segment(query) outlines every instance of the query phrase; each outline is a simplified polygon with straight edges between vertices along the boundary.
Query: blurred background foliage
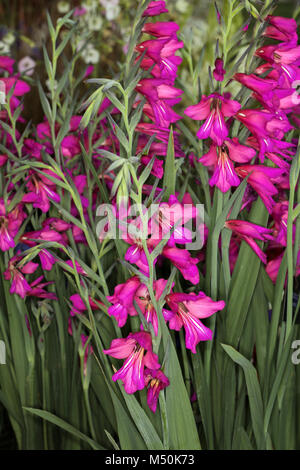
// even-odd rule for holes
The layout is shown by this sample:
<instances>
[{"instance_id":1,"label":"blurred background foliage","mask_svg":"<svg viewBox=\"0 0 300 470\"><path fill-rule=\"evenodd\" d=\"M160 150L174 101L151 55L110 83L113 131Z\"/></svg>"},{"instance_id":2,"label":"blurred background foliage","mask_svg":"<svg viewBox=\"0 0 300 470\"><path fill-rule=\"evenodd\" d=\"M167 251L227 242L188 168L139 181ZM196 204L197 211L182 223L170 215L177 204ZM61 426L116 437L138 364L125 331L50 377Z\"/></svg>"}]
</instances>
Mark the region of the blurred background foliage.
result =
<instances>
[{"instance_id":1,"label":"blurred background foliage","mask_svg":"<svg viewBox=\"0 0 300 470\"><path fill-rule=\"evenodd\" d=\"M27 74L34 79L38 77L42 82L47 80L43 59L42 44L49 45L49 34L47 26L46 14L48 10L54 22L73 8L79 23L76 48L80 49L84 45L81 63L82 67L93 67L92 77L112 77L117 73L126 53L126 45L130 36L132 22L139 0L0 0L0 54L7 54L17 60L19 72L28 69ZM221 12L226 13L227 0L168 0L167 5L170 12L164 16L165 21L175 20L181 27L181 37L185 43L186 54L180 70L179 81L185 84L185 91L195 94L196 76L193 84L191 78L192 71L196 68L200 77L202 92L204 92L209 78L208 67L213 66L217 39L220 35L220 27L217 21L215 4ZM30 95L25 98L25 109L31 115L25 116L39 123L43 117L36 88L34 86ZM299 0L279 0L275 14L289 16L300 5ZM252 18L245 7L232 23L232 33L238 30ZM252 0L252 5L260 8L265 2L261 0ZM241 55L246 46L240 36L241 45L240 50ZM26 107L26 100L31 103Z\"/></svg>"}]
</instances>

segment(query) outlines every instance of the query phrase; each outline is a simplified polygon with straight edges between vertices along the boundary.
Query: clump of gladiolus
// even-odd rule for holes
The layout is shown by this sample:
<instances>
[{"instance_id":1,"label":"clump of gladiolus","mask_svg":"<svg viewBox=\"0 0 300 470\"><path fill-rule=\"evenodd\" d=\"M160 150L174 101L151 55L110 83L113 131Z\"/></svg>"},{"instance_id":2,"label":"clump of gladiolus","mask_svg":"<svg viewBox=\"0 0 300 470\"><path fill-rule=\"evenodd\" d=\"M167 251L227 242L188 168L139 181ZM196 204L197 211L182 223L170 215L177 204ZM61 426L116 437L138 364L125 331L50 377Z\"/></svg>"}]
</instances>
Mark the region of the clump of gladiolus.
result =
<instances>
[{"instance_id":1,"label":"clump of gladiolus","mask_svg":"<svg viewBox=\"0 0 300 470\"><path fill-rule=\"evenodd\" d=\"M234 79L251 90L260 107L242 109L241 104L228 93L215 91L208 96L202 95L201 101L188 107L184 113L192 119L202 122L196 136L205 142L208 150L196 159L209 170L211 188L216 187L224 193L235 189L247 178L242 209L247 214L256 198L261 199L269 214L268 227L248 222L245 217L232 219L229 212L225 227L233 232L230 244L230 264L233 271L239 245L245 240L263 262L270 278L275 282L287 241L288 196L290 165L296 150L296 142L285 139L290 130L299 123L300 99L294 84L300 79L300 50L295 19L267 16L264 36L280 42L261 47L254 53L264 61L252 74L236 73ZM124 260L132 265L143 276L135 275L115 286L113 294L105 296L110 305L106 307L95 294L89 296L89 305L76 293L70 297L69 333L73 334L77 326L77 317L91 310L107 309L107 313L120 328L126 326L130 317L143 317L140 330L128 334L126 338L115 338L104 353L125 362L112 378L123 382L125 391L130 394L146 388L148 392L148 406L155 413L160 392L170 384L167 374L153 349L153 339L158 336L161 320L173 331L184 330L186 348L195 354L198 343L212 339L213 333L202 321L225 308L224 300L214 300L201 291L190 292L200 281L200 261L205 266L205 252L199 250L194 257L184 246L191 242L191 233L184 226L185 222L196 220L196 209L191 195L186 191L181 199L178 193L172 194L166 202L161 195L162 188L156 187L154 191L158 210L147 224L147 237L144 245L136 234L124 233L121 238L126 245ZM17 158L27 157L29 161L45 163L54 156L52 129L46 117L24 141L20 153L6 128L0 125L1 139L14 159L5 154L0 155L0 161L9 196L0 199L0 249L10 255L4 274L5 279L11 283L10 292L24 299L33 297L55 302L56 294L46 290L53 282L44 281L43 273L58 265L67 272L74 270L82 279L90 277L85 267L65 256L63 249L70 244L68 232L78 246L89 244L81 225L67 221L53 212L65 194L61 176L48 169L28 168L22 185L18 182L14 185L8 178L5 168L13 169ZM173 127L175 157L185 157L180 141L180 133L175 123L182 118L173 108L181 101L182 90L175 87L177 70L182 60L176 53L184 46L177 36L179 26L174 22L151 21L145 22L142 32L149 37L136 46L137 60L148 75L136 84L138 98L135 107L144 99L142 118L135 129L138 133L137 152L142 152L150 140L148 152L140 158L141 169L152 161L151 174L159 179L163 177L171 126ZM60 150L65 162L62 172L64 178L70 178L83 207L81 215L74 201L69 204L72 219L80 222L82 215L89 224L91 211L96 211L99 190L95 187L87 200L88 178L78 162L82 144L87 148L93 144L92 165L108 191L112 189L116 175L114 169L103 173L104 151L119 153L120 145L115 134L110 130L105 113L109 108L111 115L120 113L106 97L99 108L99 120L92 136L80 128L81 115L72 116L67 136L63 138ZM5 84L5 93L11 92L9 104L13 114L18 108L20 121L22 108L19 98L30 91L29 85L13 73L14 60L2 55L0 62L1 81ZM149 257L169 232L169 238L152 262L159 267L166 261L176 269L190 293L176 292L174 282L166 293L167 279L160 277L153 282L153 296L146 281L149 277ZM144 18L152 18L167 12L165 1L152 1L144 13ZM221 57L216 60L213 75L217 85L225 80L227 74ZM248 129L248 138L244 141L231 135L231 126L237 120ZM40 227L27 226L26 219L34 210L42 214ZM27 249L39 248L35 261L25 259ZM8 111L1 111L1 121L11 125ZM132 218L130 222L141 229L141 217ZM48 243L59 245L56 252L42 245ZM142 190L146 196L154 190L145 184ZM112 198L118 218L123 218L117 206L116 198ZM54 131L57 136L62 125L57 121ZM87 336L81 334L82 345L87 343ZM189 211L183 213L183 205L189 205ZM93 348L88 346L86 355L93 353ZM263 249L257 241L266 243ZM300 262L295 273L300 273Z\"/></svg>"}]
</instances>

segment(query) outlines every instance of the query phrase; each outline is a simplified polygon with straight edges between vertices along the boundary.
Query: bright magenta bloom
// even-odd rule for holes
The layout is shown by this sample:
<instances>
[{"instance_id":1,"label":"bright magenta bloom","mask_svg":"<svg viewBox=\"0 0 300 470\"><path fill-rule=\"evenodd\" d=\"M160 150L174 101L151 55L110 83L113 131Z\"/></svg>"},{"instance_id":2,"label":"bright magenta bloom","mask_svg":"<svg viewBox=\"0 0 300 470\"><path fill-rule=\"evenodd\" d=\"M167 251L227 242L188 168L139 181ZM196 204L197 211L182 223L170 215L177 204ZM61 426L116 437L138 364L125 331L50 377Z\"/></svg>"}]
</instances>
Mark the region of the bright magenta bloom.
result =
<instances>
[{"instance_id":1,"label":"bright magenta bloom","mask_svg":"<svg viewBox=\"0 0 300 470\"><path fill-rule=\"evenodd\" d=\"M216 81L223 81L224 79L224 75L226 74L226 70L223 68L224 64L222 59L221 58L217 58L215 61L215 68L213 71L213 75Z\"/></svg>"},{"instance_id":2,"label":"bright magenta bloom","mask_svg":"<svg viewBox=\"0 0 300 470\"><path fill-rule=\"evenodd\" d=\"M174 22L166 22L158 21L160 22L152 23L146 23L143 28L141 32L147 33L157 38L169 38L173 36L176 36L176 34L180 28L178 24Z\"/></svg>"},{"instance_id":3,"label":"bright magenta bloom","mask_svg":"<svg viewBox=\"0 0 300 470\"><path fill-rule=\"evenodd\" d=\"M151 74L156 78L167 79L170 83L174 84L178 66L182 63L182 58L174 54L178 49L183 47L183 41L178 41L177 37L165 38L153 40L147 40L136 46L136 50L141 53L145 53L140 65L143 69L147 70L151 67ZM137 60L141 57L140 55Z\"/></svg>"},{"instance_id":4,"label":"bright magenta bloom","mask_svg":"<svg viewBox=\"0 0 300 470\"><path fill-rule=\"evenodd\" d=\"M85 302L84 302L79 294L75 294L71 296L70 295L70 300L72 303L72 307L70 311L70 315L74 317L77 314L83 314L87 309ZM103 304L104 303L98 301L98 302L98 304L93 300L89 295L89 303L92 310L98 310L99 308L99 304Z\"/></svg>"},{"instance_id":5,"label":"bright magenta bloom","mask_svg":"<svg viewBox=\"0 0 300 470\"><path fill-rule=\"evenodd\" d=\"M56 184L45 176L34 171L30 170L27 178L27 182L26 186L29 191L28 193L24 195L22 201L28 203L33 203L33 206L42 210L42 212L48 212L50 207L50 203L49 199L56 202L60 202L60 196L56 192ZM53 177L57 177L53 171L49 170L44 170L44 174L45 173Z\"/></svg>"},{"instance_id":6,"label":"bright magenta bloom","mask_svg":"<svg viewBox=\"0 0 300 470\"><path fill-rule=\"evenodd\" d=\"M10 291L11 294L15 293L24 299L27 294L31 291L31 287L28 283L23 274L30 274L36 271L39 265L37 263L29 262L22 266L17 266L18 262L22 260L22 256L15 256L10 259L7 270L4 273L4 278L7 280L12 280Z\"/></svg>"},{"instance_id":7,"label":"bright magenta bloom","mask_svg":"<svg viewBox=\"0 0 300 470\"><path fill-rule=\"evenodd\" d=\"M45 298L53 300L57 300L57 298L55 294L51 292L47 292L44 288L48 285L50 285L54 283L52 282L40 282L43 280L44 276L40 276L34 281L33 281L30 285L31 290L25 294L28 297Z\"/></svg>"},{"instance_id":8,"label":"bright magenta bloom","mask_svg":"<svg viewBox=\"0 0 300 470\"><path fill-rule=\"evenodd\" d=\"M287 231L288 209L288 201L281 201L274 205L272 215L274 222L274 226L273 230L274 234L275 242L284 247L287 246ZM293 229L293 239L294 237L296 228L294 224Z\"/></svg>"},{"instance_id":9,"label":"bright magenta bloom","mask_svg":"<svg viewBox=\"0 0 300 470\"><path fill-rule=\"evenodd\" d=\"M0 248L2 251L6 251L15 246L14 238L17 234L19 229L27 215L22 211L22 205L18 205L12 210L8 214L3 199L0 199ZM9 204L9 201L6 202Z\"/></svg>"},{"instance_id":10,"label":"bright magenta bloom","mask_svg":"<svg viewBox=\"0 0 300 470\"><path fill-rule=\"evenodd\" d=\"M192 239L191 231L188 228L183 226L192 219L196 217L196 208L191 204L180 203L175 195L170 195L168 202L160 202L158 209L150 221L150 228L151 238L148 239L148 244L154 247L164 238L168 239L167 245L174 247L176 243L181 244L191 243ZM175 227L171 235L170 231L173 227Z\"/></svg>"},{"instance_id":11,"label":"bright magenta bloom","mask_svg":"<svg viewBox=\"0 0 300 470\"><path fill-rule=\"evenodd\" d=\"M166 376L161 370L155 370L145 369L145 383L148 390L147 395L147 403L152 412L155 413L157 408L157 404L159 396L159 392L166 388L170 383L169 379Z\"/></svg>"},{"instance_id":12,"label":"bright magenta bloom","mask_svg":"<svg viewBox=\"0 0 300 470\"><path fill-rule=\"evenodd\" d=\"M5 86L5 90L6 94L14 87L13 94L13 96L22 96L30 91L30 87L25 81L21 80L16 77L1 77L1 82L3 82Z\"/></svg>"},{"instance_id":13,"label":"bright magenta bloom","mask_svg":"<svg viewBox=\"0 0 300 470\"><path fill-rule=\"evenodd\" d=\"M241 183L235 171L233 162L245 163L252 159L257 152L249 147L239 144L237 137L232 139L226 139L221 147L216 145L215 143L212 143L208 153L199 158L198 161L207 166L214 168L214 172L209 182L210 186L216 185L222 192L226 192L233 186L237 186Z\"/></svg>"},{"instance_id":14,"label":"bright magenta bloom","mask_svg":"<svg viewBox=\"0 0 300 470\"><path fill-rule=\"evenodd\" d=\"M147 16L155 16L159 15L163 13L167 13L168 11L164 0L158 0L156 1L151 1L148 6L144 12L142 16L144 17Z\"/></svg>"},{"instance_id":15,"label":"bright magenta bloom","mask_svg":"<svg viewBox=\"0 0 300 470\"><path fill-rule=\"evenodd\" d=\"M188 294L180 293L172 293L166 296L166 301L171 309L171 311L164 309L163 312L166 321L169 321L169 328L178 331L184 326L185 334L186 347L196 354L196 346L201 341L212 340L212 331L208 328L204 326L200 319L209 317L225 307L225 301L219 301L215 302L201 291L198 295L193 293Z\"/></svg>"},{"instance_id":16,"label":"bright magenta bloom","mask_svg":"<svg viewBox=\"0 0 300 470\"><path fill-rule=\"evenodd\" d=\"M53 230L44 229L39 231L31 232L26 232L20 239L20 241L30 247L36 246L39 243L33 240L38 240L42 242L47 241L57 242L64 245L64 240L61 234ZM42 269L49 271L51 270L56 261L55 257L46 249L42 248L39 252L39 256L41 263Z\"/></svg>"},{"instance_id":17,"label":"bright magenta bloom","mask_svg":"<svg viewBox=\"0 0 300 470\"><path fill-rule=\"evenodd\" d=\"M245 240L261 260L266 265L266 256L261 249L254 240L255 239L263 241L273 240L274 238L271 234L272 230L246 221L240 220L227 220L225 223L225 227L231 230L236 233L240 239Z\"/></svg>"},{"instance_id":18,"label":"bright magenta bloom","mask_svg":"<svg viewBox=\"0 0 300 470\"><path fill-rule=\"evenodd\" d=\"M274 140L281 140L287 132L293 128L286 117L280 116L278 118L275 114L263 109L243 109L237 113L235 117L245 125L256 138L260 149L258 157L262 160L265 152L272 152L274 145Z\"/></svg>"},{"instance_id":19,"label":"bright magenta bloom","mask_svg":"<svg viewBox=\"0 0 300 470\"><path fill-rule=\"evenodd\" d=\"M209 137L219 146L221 146L228 135L228 130L224 118L234 116L239 110L241 106L238 102L230 99L226 94L222 95L215 93L208 96L203 95L201 101L196 105L189 106L185 111L186 115L195 120L205 120L205 123L200 128L197 133L197 137L200 139L205 139Z\"/></svg>"},{"instance_id":20,"label":"bright magenta bloom","mask_svg":"<svg viewBox=\"0 0 300 470\"><path fill-rule=\"evenodd\" d=\"M165 246L162 253L163 256L171 261L174 266L181 272L184 278L189 281L194 285L198 284L200 279L198 267L195 265L199 263L199 258L193 258L188 251L184 249L180 249L176 247L171 247Z\"/></svg>"},{"instance_id":21,"label":"bright magenta bloom","mask_svg":"<svg viewBox=\"0 0 300 470\"><path fill-rule=\"evenodd\" d=\"M0 56L0 72L5 71L6 71L10 74L14 73L13 72L13 66L15 62L15 60L7 56Z\"/></svg>"},{"instance_id":22,"label":"bright magenta bloom","mask_svg":"<svg viewBox=\"0 0 300 470\"><path fill-rule=\"evenodd\" d=\"M134 393L138 390L142 390L146 384L144 372L145 368L156 370L160 369L160 366L157 355L152 352L152 342L150 333L144 332L138 332L136 333L131 333L125 338L117 339L113 340L109 349L102 351L106 354L118 359L125 359L123 366L112 377L112 381L122 380L123 382L126 393L130 394Z\"/></svg>"},{"instance_id":23,"label":"bright magenta bloom","mask_svg":"<svg viewBox=\"0 0 300 470\"><path fill-rule=\"evenodd\" d=\"M168 84L165 79L148 78L140 80L137 85L136 90L148 99L148 107L146 103L144 109L145 113L153 120L155 121L156 125L168 128L170 124L177 121L181 117L175 113L171 107L172 106L181 100L177 98L182 94L182 90L176 88Z\"/></svg>"},{"instance_id":24,"label":"bright magenta bloom","mask_svg":"<svg viewBox=\"0 0 300 470\"><path fill-rule=\"evenodd\" d=\"M137 315L137 313L134 307L133 302L137 290L141 284L139 279L136 275L125 282L125 283L117 285L114 290L114 296L107 296L107 299L113 304L108 309L108 313L116 318L119 327L124 326L127 320L128 315L132 316Z\"/></svg>"},{"instance_id":25,"label":"bright magenta bloom","mask_svg":"<svg viewBox=\"0 0 300 470\"><path fill-rule=\"evenodd\" d=\"M263 33L264 36L291 44L296 45L298 40L297 31L297 24L295 19L269 15L265 20L269 25Z\"/></svg>"},{"instance_id":26,"label":"bright magenta bloom","mask_svg":"<svg viewBox=\"0 0 300 470\"><path fill-rule=\"evenodd\" d=\"M157 313L153 304L151 300L149 292L147 287L145 284L141 284L136 291L134 299L139 307L147 322L152 324L154 332L156 336L158 332L158 322ZM153 289L155 293L155 297L158 302L167 284L167 280L163 279L158 279L160 280L154 281Z\"/></svg>"},{"instance_id":27,"label":"bright magenta bloom","mask_svg":"<svg viewBox=\"0 0 300 470\"><path fill-rule=\"evenodd\" d=\"M256 191L262 200L270 214L275 203L272 197L278 194L278 190L273 183L276 182L276 178L282 177L282 174L286 172L286 169L277 168L273 168L261 165L244 165L236 168L236 173L242 178L243 178L250 174L247 181L250 186Z\"/></svg>"}]
</instances>

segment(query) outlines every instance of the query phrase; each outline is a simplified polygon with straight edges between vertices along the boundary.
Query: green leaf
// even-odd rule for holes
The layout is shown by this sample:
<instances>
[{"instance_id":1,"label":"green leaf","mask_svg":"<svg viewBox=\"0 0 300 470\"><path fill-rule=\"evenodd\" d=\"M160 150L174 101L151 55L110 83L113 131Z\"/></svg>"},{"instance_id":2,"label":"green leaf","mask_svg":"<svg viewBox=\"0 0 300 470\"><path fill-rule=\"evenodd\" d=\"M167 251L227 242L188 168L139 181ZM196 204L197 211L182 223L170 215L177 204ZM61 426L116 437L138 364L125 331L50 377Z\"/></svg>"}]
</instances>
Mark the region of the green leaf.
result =
<instances>
[{"instance_id":1,"label":"green leaf","mask_svg":"<svg viewBox=\"0 0 300 470\"><path fill-rule=\"evenodd\" d=\"M90 445L92 449L97 450L107 450L92 439L87 436L65 421L51 413L47 411L42 410L33 408L22 407L27 411L51 423L72 434L82 440L86 442Z\"/></svg>"},{"instance_id":2,"label":"green leaf","mask_svg":"<svg viewBox=\"0 0 300 470\"><path fill-rule=\"evenodd\" d=\"M249 400L251 417L252 421L253 431L255 436L258 450L264 448L265 442L263 431L263 418L264 414L262 397L257 375L257 372L253 365L241 354L237 351L230 345L221 344L224 350L235 363L241 366L244 372L248 394Z\"/></svg>"},{"instance_id":3,"label":"green leaf","mask_svg":"<svg viewBox=\"0 0 300 470\"><path fill-rule=\"evenodd\" d=\"M166 160L164 171L163 185L166 189L163 199L164 201L168 201L170 195L175 195L176 176L175 163L174 141L172 128L170 131L168 145Z\"/></svg>"}]
</instances>

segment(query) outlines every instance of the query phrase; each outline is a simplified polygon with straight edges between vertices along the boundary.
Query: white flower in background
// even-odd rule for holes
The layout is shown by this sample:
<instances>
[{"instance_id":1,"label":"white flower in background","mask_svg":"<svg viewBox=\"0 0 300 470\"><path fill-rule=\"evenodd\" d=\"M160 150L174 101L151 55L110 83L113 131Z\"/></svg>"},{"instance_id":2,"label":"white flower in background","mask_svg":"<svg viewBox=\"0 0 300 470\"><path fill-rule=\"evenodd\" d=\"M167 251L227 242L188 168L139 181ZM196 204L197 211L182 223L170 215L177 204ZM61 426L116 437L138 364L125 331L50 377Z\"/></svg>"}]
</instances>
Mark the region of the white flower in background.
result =
<instances>
[{"instance_id":1,"label":"white flower in background","mask_svg":"<svg viewBox=\"0 0 300 470\"><path fill-rule=\"evenodd\" d=\"M88 0L83 2L82 1L81 7L86 9L89 12L96 9L98 5L98 4L97 0Z\"/></svg>"},{"instance_id":2,"label":"white flower in background","mask_svg":"<svg viewBox=\"0 0 300 470\"><path fill-rule=\"evenodd\" d=\"M100 54L98 50L94 48L94 46L90 44L89 44L84 51L83 50L82 57L83 59L86 64L96 64L99 62L100 58Z\"/></svg>"},{"instance_id":3,"label":"white flower in background","mask_svg":"<svg viewBox=\"0 0 300 470\"><path fill-rule=\"evenodd\" d=\"M177 11L181 13L185 13L187 11L189 4L186 0L177 0L176 4L175 5Z\"/></svg>"},{"instance_id":4,"label":"white flower in background","mask_svg":"<svg viewBox=\"0 0 300 470\"><path fill-rule=\"evenodd\" d=\"M102 20L101 16L90 16L89 20L88 21L88 27L90 31L97 31L101 30L101 29L103 22L103 18Z\"/></svg>"},{"instance_id":5,"label":"white flower in background","mask_svg":"<svg viewBox=\"0 0 300 470\"><path fill-rule=\"evenodd\" d=\"M45 82L48 89L50 91L53 89L53 91L56 91L58 84L58 83L55 79L53 82L53 87L52 86L51 80L49 79L47 80L45 81L47 82Z\"/></svg>"},{"instance_id":6,"label":"white flower in background","mask_svg":"<svg viewBox=\"0 0 300 470\"><path fill-rule=\"evenodd\" d=\"M15 41L15 35L11 32L7 33L2 39L4 43L8 45L12 45Z\"/></svg>"},{"instance_id":7,"label":"white flower in background","mask_svg":"<svg viewBox=\"0 0 300 470\"><path fill-rule=\"evenodd\" d=\"M10 49L9 45L5 43L2 41L0 41L0 54L8 54L10 53Z\"/></svg>"},{"instance_id":8,"label":"white flower in background","mask_svg":"<svg viewBox=\"0 0 300 470\"><path fill-rule=\"evenodd\" d=\"M107 20L110 21L111 21L117 18L120 12L120 6L118 5L110 4L106 6L106 10L105 15Z\"/></svg>"},{"instance_id":9,"label":"white flower in background","mask_svg":"<svg viewBox=\"0 0 300 470\"><path fill-rule=\"evenodd\" d=\"M29 76L30 76L34 73L34 69L36 65L36 63L31 57L27 56L26 56L19 61L18 66L18 70L21 74L25 74Z\"/></svg>"},{"instance_id":10,"label":"white flower in background","mask_svg":"<svg viewBox=\"0 0 300 470\"><path fill-rule=\"evenodd\" d=\"M119 5L119 0L100 0L100 4L106 8L111 5L115 6Z\"/></svg>"},{"instance_id":11,"label":"white flower in background","mask_svg":"<svg viewBox=\"0 0 300 470\"><path fill-rule=\"evenodd\" d=\"M62 14L67 13L70 9L70 3L67 1L59 1L57 5L57 10Z\"/></svg>"}]
</instances>

